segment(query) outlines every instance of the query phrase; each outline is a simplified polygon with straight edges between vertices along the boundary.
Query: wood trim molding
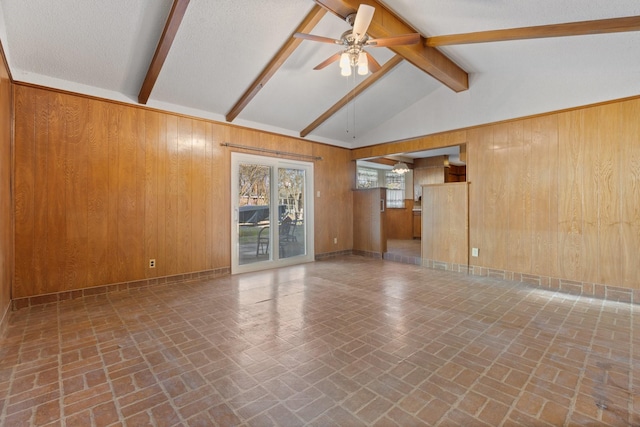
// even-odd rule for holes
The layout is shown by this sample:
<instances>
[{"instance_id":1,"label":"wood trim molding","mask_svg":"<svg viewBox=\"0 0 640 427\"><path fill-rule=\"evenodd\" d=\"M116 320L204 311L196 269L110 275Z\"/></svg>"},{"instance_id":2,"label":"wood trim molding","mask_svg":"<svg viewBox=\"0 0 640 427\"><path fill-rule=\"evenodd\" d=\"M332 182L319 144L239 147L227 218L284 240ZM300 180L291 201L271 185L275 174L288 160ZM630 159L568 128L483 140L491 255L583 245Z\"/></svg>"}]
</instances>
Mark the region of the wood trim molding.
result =
<instances>
[{"instance_id":1,"label":"wood trim molding","mask_svg":"<svg viewBox=\"0 0 640 427\"><path fill-rule=\"evenodd\" d=\"M171 284L176 284L194 280L209 279L230 275L230 267L221 267L219 268L210 270L144 279L105 285L102 285L39 295L22 297L12 299L10 307L11 311L16 311L21 309L45 304L54 303L71 300L84 297L106 294L114 292L128 292L138 289L153 286Z\"/></svg>"},{"instance_id":2,"label":"wood trim molding","mask_svg":"<svg viewBox=\"0 0 640 427\"><path fill-rule=\"evenodd\" d=\"M141 104L146 104L168 54L176 34L189 4L189 0L174 0L173 5L163 31L152 60L140 90L137 101Z\"/></svg>"},{"instance_id":3,"label":"wood trim molding","mask_svg":"<svg viewBox=\"0 0 640 427\"><path fill-rule=\"evenodd\" d=\"M22 81L14 81L14 85L44 90L67 95L76 96L81 98L104 102L111 104L137 108L143 110L169 114L173 116L197 120L218 125L226 126L234 129L252 131L258 132L262 134L289 138L301 141L311 142L320 146L324 146L333 148L337 148L349 151L350 149L333 145L325 142L317 141L313 141L290 135L285 135L273 131L261 130L239 125L219 121L199 116L192 115L154 107L105 98L98 96L65 90Z\"/></svg>"},{"instance_id":4,"label":"wood trim molding","mask_svg":"<svg viewBox=\"0 0 640 427\"><path fill-rule=\"evenodd\" d=\"M403 60L402 56L396 55L388 61L376 72L372 74L346 95L300 132L300 136L304 137L314 130L361 93L376 82Z\"/></svg>"},{"instance_id":5,"label":"wood trim molding","mask_svg":"<svg viewBox=\"0 0 640 427\"><path fill-rule=\"evenodd\" d=\"M632 95L634 96L625 97L578 106L513 118L459 128L398 140L383 142L373 145L351 149L352 156L352 160L360 160L372 157L376 157L396 154L400 152L404 152L421 151L425 149L446 147L454 145L463 145L467 143L466 131L502 124L515 122L526 119L531 119L594 107L601 106L640 99L640 95ZM458 137L453 139L447 137L457 133Z\"/></svg>"},{"instance_id":6,"label":"wood trim molding","mask_svg":"<svg viewBox=\"0 0 640 427\"><path fill-rule=\"evenodd\" d=\"M294 38L293 33L260 74L243 94L226 116L227 122L232 122L251 101L277 71L300 44L303 40L298 38ZM326 13L326 11L317 5L314 6L294 32L306 33L312 30Z\"/></svg>"}]
</instances>

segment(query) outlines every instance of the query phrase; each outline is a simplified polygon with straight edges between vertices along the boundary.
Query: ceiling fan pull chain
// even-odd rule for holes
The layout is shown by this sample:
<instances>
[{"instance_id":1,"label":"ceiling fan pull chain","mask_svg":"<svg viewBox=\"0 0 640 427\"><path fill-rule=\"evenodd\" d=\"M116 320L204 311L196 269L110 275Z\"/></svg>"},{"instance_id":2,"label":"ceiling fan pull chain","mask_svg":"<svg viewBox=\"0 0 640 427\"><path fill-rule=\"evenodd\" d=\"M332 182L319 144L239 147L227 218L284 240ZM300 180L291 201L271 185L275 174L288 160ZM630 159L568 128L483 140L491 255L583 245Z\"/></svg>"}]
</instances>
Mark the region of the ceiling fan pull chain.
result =
<instances>
[{"instance_id":1,"label":"ceiling fan pull chain","mask_svg":"<svg viewBox=\"0 0 640 427\"><path fill-rule=\"evenodd\" d=\"M349 111L348 104L346 110L345 108L346 113L345 118L345 133L348 134L349 134ZM347 77L346 81L347 83L347 87L349 87L349 80Z\"/></svg>"},{"instance_id":2,"label":"ceiling fan pull chain","mask_svg":"<svg viewBox=\"0 0 640 427\"><path fill-rule=\"evenodd\" d=\"M353 139L356 139L356 99L355 95L356 83L356 74L358 73L353 73L353 88L351 92L352 94L353 114L353 129L354 127L353 134Z\"/></svg>"}]
</instances>

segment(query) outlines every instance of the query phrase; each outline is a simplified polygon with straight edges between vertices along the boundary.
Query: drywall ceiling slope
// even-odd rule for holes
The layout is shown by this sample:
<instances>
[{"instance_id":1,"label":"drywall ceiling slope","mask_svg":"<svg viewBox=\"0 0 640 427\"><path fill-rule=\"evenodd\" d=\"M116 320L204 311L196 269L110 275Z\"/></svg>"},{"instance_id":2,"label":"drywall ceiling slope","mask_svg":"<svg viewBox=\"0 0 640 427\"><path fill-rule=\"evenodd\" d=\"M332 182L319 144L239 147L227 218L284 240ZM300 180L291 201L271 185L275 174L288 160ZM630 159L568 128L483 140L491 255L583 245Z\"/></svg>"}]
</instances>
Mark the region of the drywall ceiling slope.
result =
<instances>
[{"instance_id":1,"label":"drywall ceiling slope","mask_svg":"<svg viewBox=\"0 0 640 427\"><path fill-rule=\"evenodd\" d=\"M469 74L470 90L456 93L404 61L312 132L305 139L346 147L359 147L631 96L640 95L640 32L619 33L451 46L439 48ZM173 2L169 0L116 0L102 1L0 0L0 36L14 80L137 104L137 96ZM147 105L156 108L225 122L227 114L316 4L311 0L191 0ZM383 0L385 4L425 37L479 31L640 15L640 0L501 0L481 1L459 0ZM304 40L232 123L295 137L363 80L341 77L336 63L316 72L313 67L339 50L339 46ZM327 13L310 33L337 39L350 26L331 13ZM394 54L385 48L370 48L370 52L383 64Z\"/></svg>"},{"instance_id":2,"label":"drywall ceiling slope","mask_svg":"<svg viewBox=\"0 0 640 427\"><path fill-rule=\"evenodd\" d=\"M73 90L76 84L84 88L95 88L131 97L137 96L151 59L147 53L154 50L171 7L171 0L111 0L107 2L90 2L78 0L53 1L47 0L25 0L21 1L3 1L2 6L7 40L2 40L5 48L9 53L10 66L14 80L41 83L39 77L52 81L67 82L65 89Z\"/></svg>"},{"instance_id":3,"label":"drywall ceiling slope","mask_svg":"<svg viewBox=\"0 0 640 427\"><path fill-rule=\"evenodd\" d=\"M581 106L640 94L640 33L622 36L617 34L586 36L559 44L550 39L517 42L520 50L503 41L504 46L470 45L457 50L456 54L462 55L479 71L470 74L470 90L457 94L441 86L360 137L358 146L362 146L403 139L445 131ZM495 69L479 59L484 55L503 55L513 58L513 65ZM585 38L593 38L592 44L601 45L598 55L591 55L581 48ZM624 54L618 49L606 49L607 44L619 46L626 52L636 52L636 55ZM544 58L550 54L557 58L552 64Z\"/></svg>"}]
</instances>

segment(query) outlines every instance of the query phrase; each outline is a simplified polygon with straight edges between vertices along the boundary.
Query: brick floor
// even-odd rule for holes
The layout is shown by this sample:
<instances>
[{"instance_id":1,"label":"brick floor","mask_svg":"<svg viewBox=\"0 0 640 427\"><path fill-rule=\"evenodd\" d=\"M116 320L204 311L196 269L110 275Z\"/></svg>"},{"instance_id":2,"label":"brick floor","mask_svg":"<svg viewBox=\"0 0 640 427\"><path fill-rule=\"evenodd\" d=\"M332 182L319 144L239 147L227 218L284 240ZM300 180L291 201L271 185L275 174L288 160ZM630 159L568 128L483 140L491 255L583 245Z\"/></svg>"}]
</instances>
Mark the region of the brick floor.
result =
<instances>
[{"instance_id":1,"label":"brick floor","mask_svg":"<svg viewBox=\"0 0 640 427\"><path fill-rule=\"evenodd\" d=\"M352 426L475 425L479 426L640 425L640 306L537 289L507 281L426 269L421 267L355 256L260 272L119 291L26 308L13 312L0 348L0 424L8 426L34 425L95 426L124 425L245 426Z\"/></svg>"}]
</instances>

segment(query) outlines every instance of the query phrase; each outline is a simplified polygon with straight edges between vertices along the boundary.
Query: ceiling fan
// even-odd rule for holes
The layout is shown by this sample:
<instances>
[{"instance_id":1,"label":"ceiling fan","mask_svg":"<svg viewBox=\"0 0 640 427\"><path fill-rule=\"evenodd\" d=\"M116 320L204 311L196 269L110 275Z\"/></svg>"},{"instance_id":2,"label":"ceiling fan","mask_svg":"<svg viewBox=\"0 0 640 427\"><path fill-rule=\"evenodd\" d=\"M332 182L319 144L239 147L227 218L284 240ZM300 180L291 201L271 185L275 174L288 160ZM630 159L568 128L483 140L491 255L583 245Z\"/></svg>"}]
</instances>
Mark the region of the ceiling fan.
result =
<instances>
[{"instance_id":1,"label":"ceiling fan","mask_svg":"<svg viewBox=\"0 0 640 427\"><path fill-rule=\"evenodd\" d=\"M640 16L629 16L620 18L598 19L590 21L574 22L498 30L493 30L451 35L425 36L416 45L408 46L397 45L390 47L396 54L456 92L468 90L469 86L468 74L443 52L438 48L449 45L543 38L635 31L640 31ZM367 3L390 13L385 13L385 22L377 22L368 29L367 34L373 41L378 36L383 41L389 33L416 32L411 26L377 0L368 0ZM361 0L313 0L318 4L337 16L345 18L360 6ZM294 37L304 38L329 43L343 44L342 40L297 33ZM341 54L337 54L318 65L317 70L341 58Z\"/></svg>"},{"instance_id":2,"label":"ceiling fan","mask_svg":"<svg viewBox=\"0 0 640 427\"><path fill-rule=\"evenodd\" d=\"M347 16L346 20L354 28L343 33L339 40L326 37L302 33L294 33L293 37L344 46L344 50L333 55L316 66L313 70L321 70L334 62L339 61L342 76L350 76L353 69L357 69L358 75L366 75L369 71L374 72L378 71L381 67L374 57L364 50L364 47L384 47L415 44L421 41L421 34L415 33L379 38L370 38L366 33L372 20L375 10L371 5L360 4L357 13Z\"/></svg>"}]
</instances>

